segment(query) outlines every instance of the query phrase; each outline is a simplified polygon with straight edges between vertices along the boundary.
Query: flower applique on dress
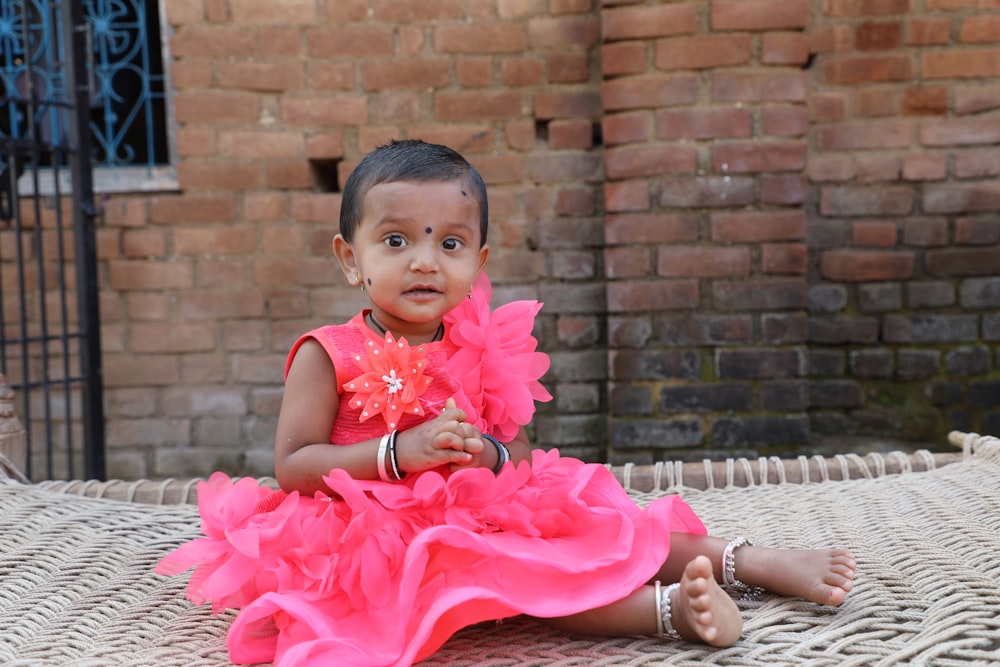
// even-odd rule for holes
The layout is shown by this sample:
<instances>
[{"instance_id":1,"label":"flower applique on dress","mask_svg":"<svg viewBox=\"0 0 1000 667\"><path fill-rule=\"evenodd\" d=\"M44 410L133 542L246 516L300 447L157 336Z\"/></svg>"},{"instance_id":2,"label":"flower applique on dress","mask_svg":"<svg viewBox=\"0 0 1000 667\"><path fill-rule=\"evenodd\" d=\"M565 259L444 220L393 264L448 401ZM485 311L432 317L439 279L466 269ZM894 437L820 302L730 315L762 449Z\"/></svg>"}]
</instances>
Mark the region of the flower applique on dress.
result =
<instances>
[{"instance_id":1,"label":"flower applique on dress","mask_svg":"<svg viewBox=\"0 0 1000 667\"><path fill-rule=\"evenodd\" d=\"M361 409L359 421L363 422L380 413L390 431L396 429L401 416L406 413L423 416L424 411L418 399L435 378L424 373L427 363L423 347L412 348L403 337L396 341L391 333L387 333L381 349L373 340L366 341L365 354L355 354L354 359L363 373L343 384L343 389L354 394L349 401Z\"/></svg>"}]
</instances>

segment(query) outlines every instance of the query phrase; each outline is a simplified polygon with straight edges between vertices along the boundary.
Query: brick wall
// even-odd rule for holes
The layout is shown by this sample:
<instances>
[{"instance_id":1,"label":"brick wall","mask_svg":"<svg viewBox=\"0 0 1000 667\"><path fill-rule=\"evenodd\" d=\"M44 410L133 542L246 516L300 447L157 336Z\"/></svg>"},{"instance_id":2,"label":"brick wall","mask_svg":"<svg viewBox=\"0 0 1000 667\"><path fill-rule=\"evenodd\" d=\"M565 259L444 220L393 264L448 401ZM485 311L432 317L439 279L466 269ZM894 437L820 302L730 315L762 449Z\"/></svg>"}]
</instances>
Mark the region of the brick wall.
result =
<instances>
[{"instance_id":1,"label":"brick wall","mask_svg":"<svg viewBox=\"0 0 1000 667\"><path fill-rule=\"evenodd\" d=\"M546 303L536 332L553 363L545 382L556 398L535 419L536 441L585 458L646 461L672 456L767 453L843 432L938 440L950 426L1000 432L1000 149L1000 7L975 0L706 0L648 2L619 0L171 0L167 5L181 191L107 198L99 235L110 476L126 477L269 472L285 354L297 335L318 325L351 317L365 301L347 287L329 251L340 206L339 185L363 153L393 137L420 137L459 148L482 171L491 191L491 268L498 301L534 297Z\"/></svg>"}]
</instances>

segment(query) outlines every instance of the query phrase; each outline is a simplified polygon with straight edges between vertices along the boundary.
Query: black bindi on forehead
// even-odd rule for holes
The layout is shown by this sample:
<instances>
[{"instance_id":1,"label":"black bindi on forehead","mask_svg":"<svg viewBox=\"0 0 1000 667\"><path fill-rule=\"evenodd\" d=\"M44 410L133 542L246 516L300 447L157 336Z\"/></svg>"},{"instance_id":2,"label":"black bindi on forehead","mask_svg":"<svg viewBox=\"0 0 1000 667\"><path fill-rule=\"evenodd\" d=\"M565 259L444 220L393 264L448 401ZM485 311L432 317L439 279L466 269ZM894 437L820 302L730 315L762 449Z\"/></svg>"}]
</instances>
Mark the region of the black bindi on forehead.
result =
<instances>
[{"instance_id":1,"label":"black bindi on forehead","mask_svg":"<svg viewBox=\"0 0 1000 667\"><path fill-rule=\"evenodd\" d=\"M431 230L433 229L429 226L425 228L425 233L427 234L431 234L433 230Z\"/></svg>"}]
</instances>

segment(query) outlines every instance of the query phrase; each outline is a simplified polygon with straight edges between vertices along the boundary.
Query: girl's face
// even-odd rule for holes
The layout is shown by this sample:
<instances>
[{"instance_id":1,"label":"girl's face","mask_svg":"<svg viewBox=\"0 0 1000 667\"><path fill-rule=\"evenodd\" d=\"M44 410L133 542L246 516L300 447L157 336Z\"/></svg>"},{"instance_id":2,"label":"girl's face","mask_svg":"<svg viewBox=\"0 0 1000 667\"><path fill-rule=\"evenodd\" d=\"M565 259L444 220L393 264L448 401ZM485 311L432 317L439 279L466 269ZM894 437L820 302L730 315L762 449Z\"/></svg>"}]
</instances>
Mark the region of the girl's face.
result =
<instances>
[{"instance_id":1,"label":"girl's face","mask_svg":"<svg viewBox=\"0 0 1000 667\"><path fill-rule=\"evenodd\" d=\"M479 204L464 183L457 181L408 181L379 184L368 190L363 203L363 215L350 244L337 234L332 247L350 284L363 286L371 301L373 314L380 324L415 344L432 339L444 314L466 298L475 279L486 263L489 248L480 245Z\"/></svg>"}]
</instances>

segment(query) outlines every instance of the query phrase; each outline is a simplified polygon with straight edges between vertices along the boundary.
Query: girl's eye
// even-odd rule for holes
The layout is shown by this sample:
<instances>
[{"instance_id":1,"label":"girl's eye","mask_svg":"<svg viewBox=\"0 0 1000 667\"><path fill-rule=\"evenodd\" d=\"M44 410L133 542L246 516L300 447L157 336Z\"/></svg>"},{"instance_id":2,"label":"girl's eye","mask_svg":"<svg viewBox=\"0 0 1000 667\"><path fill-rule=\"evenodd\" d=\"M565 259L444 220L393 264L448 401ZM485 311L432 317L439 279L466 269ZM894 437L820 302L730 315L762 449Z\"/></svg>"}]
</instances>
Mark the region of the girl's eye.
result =
<instances>
[{"instance_id":1,"label":"girl's eye","mask_svg":"<svg viewBox=\"0 0 1000 667\"><path fill-rule=\"evenodd\" d=\"M395 234L391 234L385 238L384 242L390 247L395 248L400 248L406 245L405 239L401 235Z\"/></svg>"},{"instance_id":2,"label":"girl's eye","mask_svg":"<svg viewBox=\"0 0 1000 667\"><path fill-rule=\"evenodd\" d=\"M460 248L463 243L459 240L454 238L450 238L442 241L442 246L447 250L456 250Z\"/></svg>"}]
</instances>

